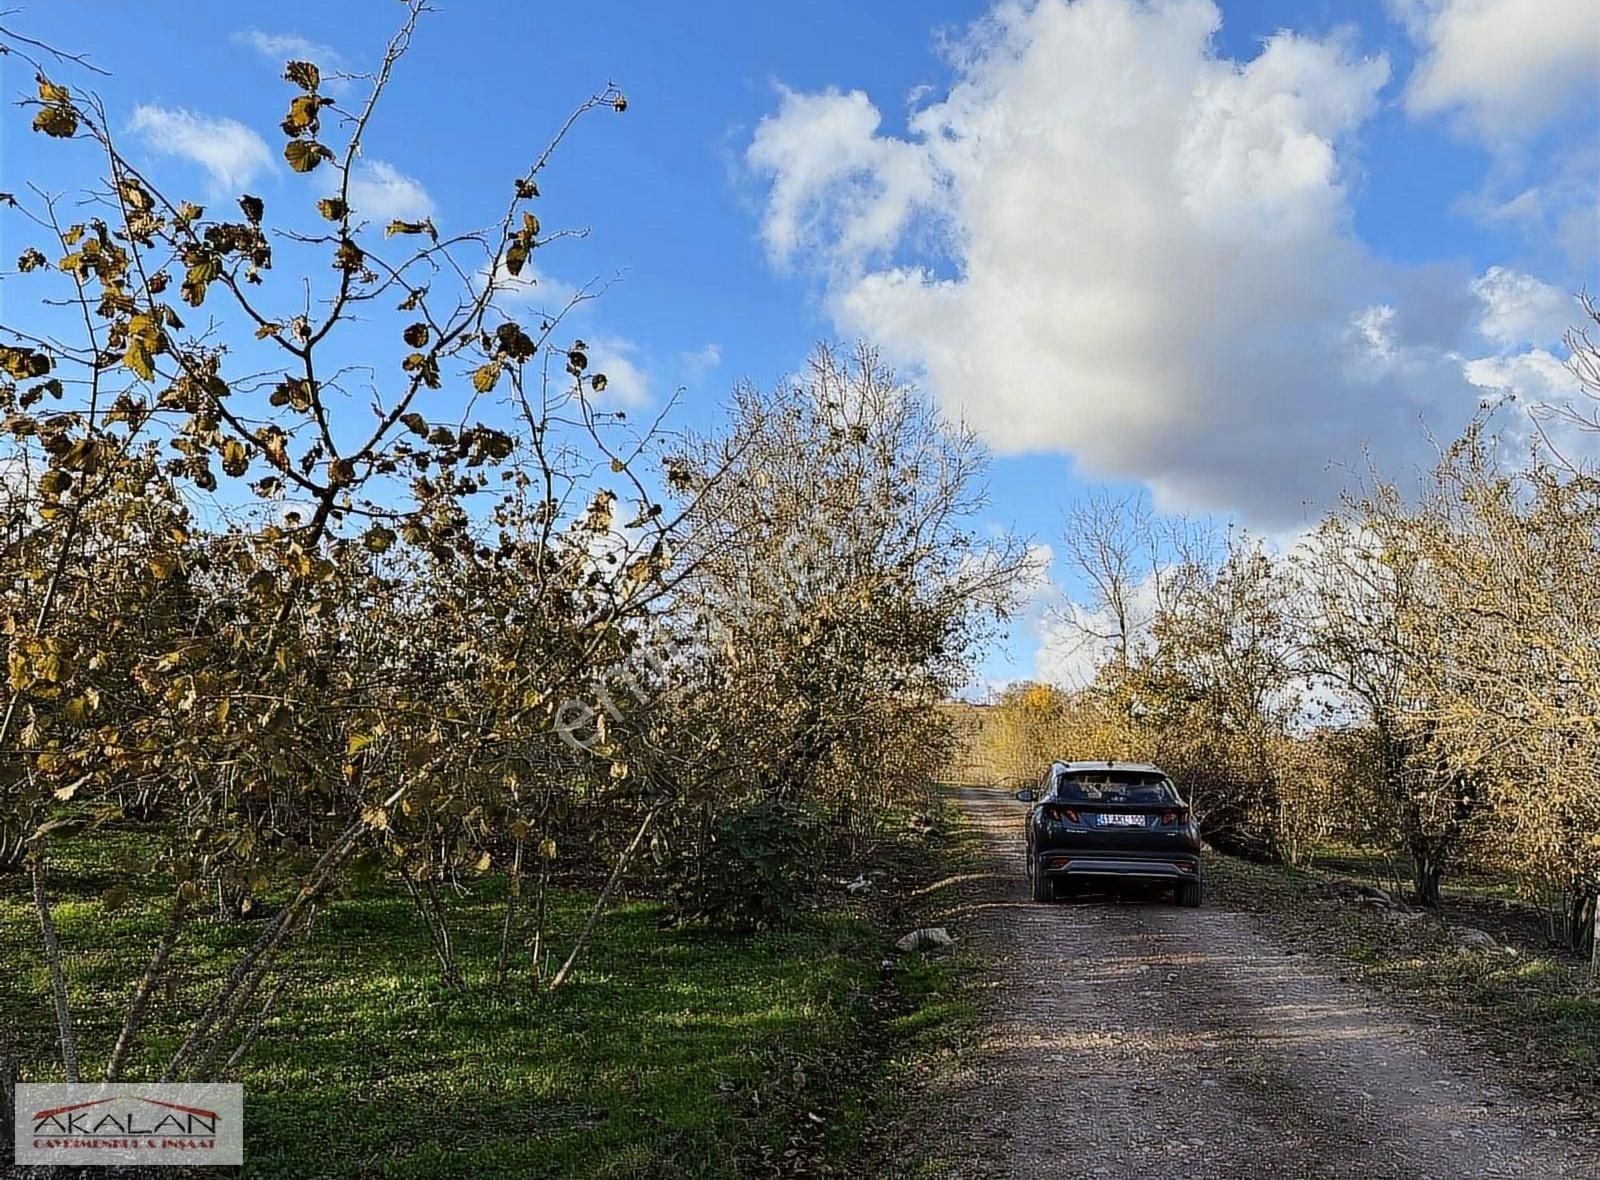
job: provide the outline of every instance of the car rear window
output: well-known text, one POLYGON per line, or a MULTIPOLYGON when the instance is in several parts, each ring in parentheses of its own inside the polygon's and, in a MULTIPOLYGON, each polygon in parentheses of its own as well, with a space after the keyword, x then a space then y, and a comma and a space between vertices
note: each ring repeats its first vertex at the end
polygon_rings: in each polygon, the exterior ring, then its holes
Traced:
POLYGON ((1070 802, 1101 802, 1115 804, 1179 804, 1180 800, 1174 787, 1166 777, 1112 772, 1089 772, 1058 777, 1055 798, 1070 802))

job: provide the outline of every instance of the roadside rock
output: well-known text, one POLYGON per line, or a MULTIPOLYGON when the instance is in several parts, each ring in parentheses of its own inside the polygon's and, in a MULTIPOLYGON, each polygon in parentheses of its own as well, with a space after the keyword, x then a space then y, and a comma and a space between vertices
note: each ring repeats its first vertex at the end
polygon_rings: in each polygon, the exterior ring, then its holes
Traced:
POLYGON ((1503 947, 1494 936, 1481 929, 1473 927, 1458 926, 1452 928, 1452 932, 1456 937, 1458 944, 1465 948, 1516 953, 1512 948, 1503 947))
POLYGON ((898 940, 895 946, 903 952, 953 946, 956 941, 943 926, 922 928, 912 931, 898 940))

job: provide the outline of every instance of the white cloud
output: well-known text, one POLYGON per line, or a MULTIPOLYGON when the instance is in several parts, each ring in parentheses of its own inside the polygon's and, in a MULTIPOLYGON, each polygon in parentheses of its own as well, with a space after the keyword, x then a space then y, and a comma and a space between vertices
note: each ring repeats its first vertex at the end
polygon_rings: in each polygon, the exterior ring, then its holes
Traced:
POLYGON ((783 89, 779 115, 761 121, 748 152, 748 163, 773 179, 762 233, 770 255, 778 263, 786 263, 806 241, 825 235, 834 239, 834 249, 849 256, 891 245, 913 208, 933 196, 933 160, 916 145, 876 135, 882 116, 864 93, 828 91, 814 96, 783 89))
POLYGON ((1037 604, 1056 590, 1051 575, 1055 556, 1053 548, 1050 544, 1037 542, 1027 545, 1017 583, 1017 593, 1027 604, 1037 604))
POLYGON ((604 373, 607 381, 605 390, 598 396, 603 402, 631 409, 647 406, 651 403, 650 382, 648 376, 637 360, 637 347, 633 342, 617 337, 589 337, 589 373, 604 373))
MULTIPOLYGON (((553 317, 563 312, 580 293, 580 289, 572 284, 545 274, 531 262, 526 263, 519 275, 512 275, 502 260, 493 280, 495 303, 510 313, 525 309, 531 309, 547 317, 553 317)), ((486 277, 488 270, 486 263, 479 275, 486 277)))
POLYGON ((357 162, 352 171, 349 184, 350 205, 354 213, 372 221, 385 222, 394 219, 419 220, 433 216, 436 207, 432 198, 419 181, 401 173, 391 165, 381 160, 371 159, 357 162))
POLYGON ((149 148, 160 153, 188 159, 204 168, 218 193, 234 194, 248 186, 255 177, 274 168, 273 157, 265 141, 253 130, 232 119, 200 115, 185 109, 173 109, 151 104, 139 104, 134 111, 128 129, 141 137, 149 148))
POLYGON ((1483 191, 1469 195, 1456 203, 1456 209, 1486 224, 1520 231, 1534 251, 1556 246, 1575 274, 1590 271, 1600 253, 1600 170, 1596 169, 1592 136, 1577 135, 1571 144, 1539 156, 1535 181, 1531 184, 1521 168, 1499 168, 1483 191))
POLYGON ((1471 284, 1472 292, 1484 306, 1478 329, 1485 338, 1504 346, 1548 346, 1563 340, 1567 331, 1577 322, 1580 314, 1576 300, 1567 292, 1521 272, 1497 266, 1490 268, 1471 284))
POLYGON ((1593 0, 1390 0, 1420 48, 1420 57, 1406 88, 1406 106, 1415 115, 1454 113, 1483 138, 1495 143, 1530 134, 1569 109, 1579 95, 1600 85, 1600 5, 1593 0))
POLYGON ((714 342, 710 342, 695 351, 682 353, 679 361, 687 376, 692 380, 701 379, 719 367, 722 361, 722 350, 720 345, 714 342))
POLYGON ((1583 462, 1592 468, 1600 458, 1600 434, 1595 430, 1596 404, 1565 360, 1543 349, 1533 349, 1520 354, 1472 359, 1463 366, 1468 379, 1485 394, 1485 401, 1509 394, 1524 412, 1508 415, 1498 421, 1495 433, 1501 444, 1519 448, 1531 445, 1536 432, 1542 442, 1569 462, 1583 462))
MULTIPOLYGON (((1056 604, 1046 612, 1039 628, 1039 640, 1035 655, 1034 678, 1070 689, 1079 689, 1089 685, 1100 668, 1112 659, 1115 653, 1116 618, 1109 608, 1097 611, 1060 595, 1056 604)), ((1130 640, 1134 646, 1145 646, 1150 640, 1150 627, 1156 615, 1158 575, 1150 572, 1134 586, 1129 606, 1130 640)))
MULTIPOLYGON (((530 261, 518 276, 511 276, 502 264, 494 280, 493 301, 504 313, 513 316, 530 312, 550 320, 571 308, 573 323, 582 324, 590 304, 582 297, 593 294, 595 283, 581 288, 541 272, 530 261)), ((596 397, 602 404, 615 408, 638 409, 652 404, 651 381, 633 340, 578 328, 587 344, 588 374, 605 374, 607 388, 596 397)), ((711 344, 683 358, 686 364, 695 359, 720 363, 720 347, 711 344)))
POLYGON ((1150 485, 1161 509, 1235 510, 1267 528, 1300 520, 1303 501, 1326 502, 1345 476, 1328 465, 1370 446, 1381 461, 1420 456, 1419 416, 1448 432, 1478 400, 1462 377, 1458 347, 1474 311, 1462 273, 1386 265, 1353 236, 1344 155, 1389 77, 1385 59, 1356 57, 1345 40, 1275 35, 1246 63, 1219 57, 1212 39, 1221 17, 1210 0, 1146 4, 1125 0, 1042 0, 1034 6, 1004 4, 952 51, 956 80, 945 96, 911 114, 904 138, 883 134, 879 112, 863 93, 783 94, 750 143, 748 164, 769 181, 762 234, 775 264, 813 267, 825 280, 827 307, 840 331, 870 337, 1003 452, 1066 450, 1089 478, 1136 478, 1150 485))
POLYGON ((1090 631, 1097 623, 1093 620, 1074 621, 1085 612, 1079 604, 1069 603, 1063 610, 1073 617, 1056 617, 1046 620, 1041 626, 1034 658, 1033 679, 1071 690, 1082 689, 1092 683, 1097 672, 1110 657, 1110 647, 1094 638, 1090 631))
POLYGON ((1573 404, 1581 394, 1581 386, 1565 361, 1543 349, 1534 349, 1527 352, 1510 356, 1477 358, 1466 362, 1464 368, 1468 381, 1482 389, 1513 394, 1524 404, 1558 407, 1573 404))
POLYGON ((293 33, 269 33, 253 27, 232 34, 232 42, 248 47, 280 69, 289 60, 309 61, 318 66, 322 74, 321 90, 342 98, 351 88, 350 63, 339 51, 330 46, 293 33))
POLYGON ((324 71, 342 69, 346 61, 337 50, 297 34, 285 33, 269 33, 253 27, 233 34, 232 39, 235 43, 246 45, 279 66, 290 60, 305 60, 317 65, 324 71))

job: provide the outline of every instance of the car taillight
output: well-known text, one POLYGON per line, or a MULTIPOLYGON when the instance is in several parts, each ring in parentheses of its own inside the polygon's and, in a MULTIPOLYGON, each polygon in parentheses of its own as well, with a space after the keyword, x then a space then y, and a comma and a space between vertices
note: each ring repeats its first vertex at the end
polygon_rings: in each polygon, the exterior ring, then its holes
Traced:
POLYGON ((1164 810, 1160 816, 1160 823, 1165 826, 1174 823, 1177 817, 1177 813, 1172 810, 1164 810))
POLYGON ((1075 809, 1068 808, 1063 810, 1062 814, 1071 822, 1076 824, 1080 822, 1080 817, 1079 812, 1075 809))

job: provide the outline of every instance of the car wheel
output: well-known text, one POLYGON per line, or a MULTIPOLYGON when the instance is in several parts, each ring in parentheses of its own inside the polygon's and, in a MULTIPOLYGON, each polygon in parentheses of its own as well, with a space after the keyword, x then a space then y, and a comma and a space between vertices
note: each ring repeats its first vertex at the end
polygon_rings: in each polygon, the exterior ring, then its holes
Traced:
POLYGON ((1176 893, 1178 904, 1183 907, 1194 908, 1201 906, 1203 901, 1203 881, 1194 881, 1192 882, 1181 882, 1176 889, 1176 893))
POLYGON ((1030 878, 1032 886, 1032 899, 1036 902, 1047 902, 1054 899, 1054 888, 1051 878, 1038 870, 1036 864, 1030 878))

